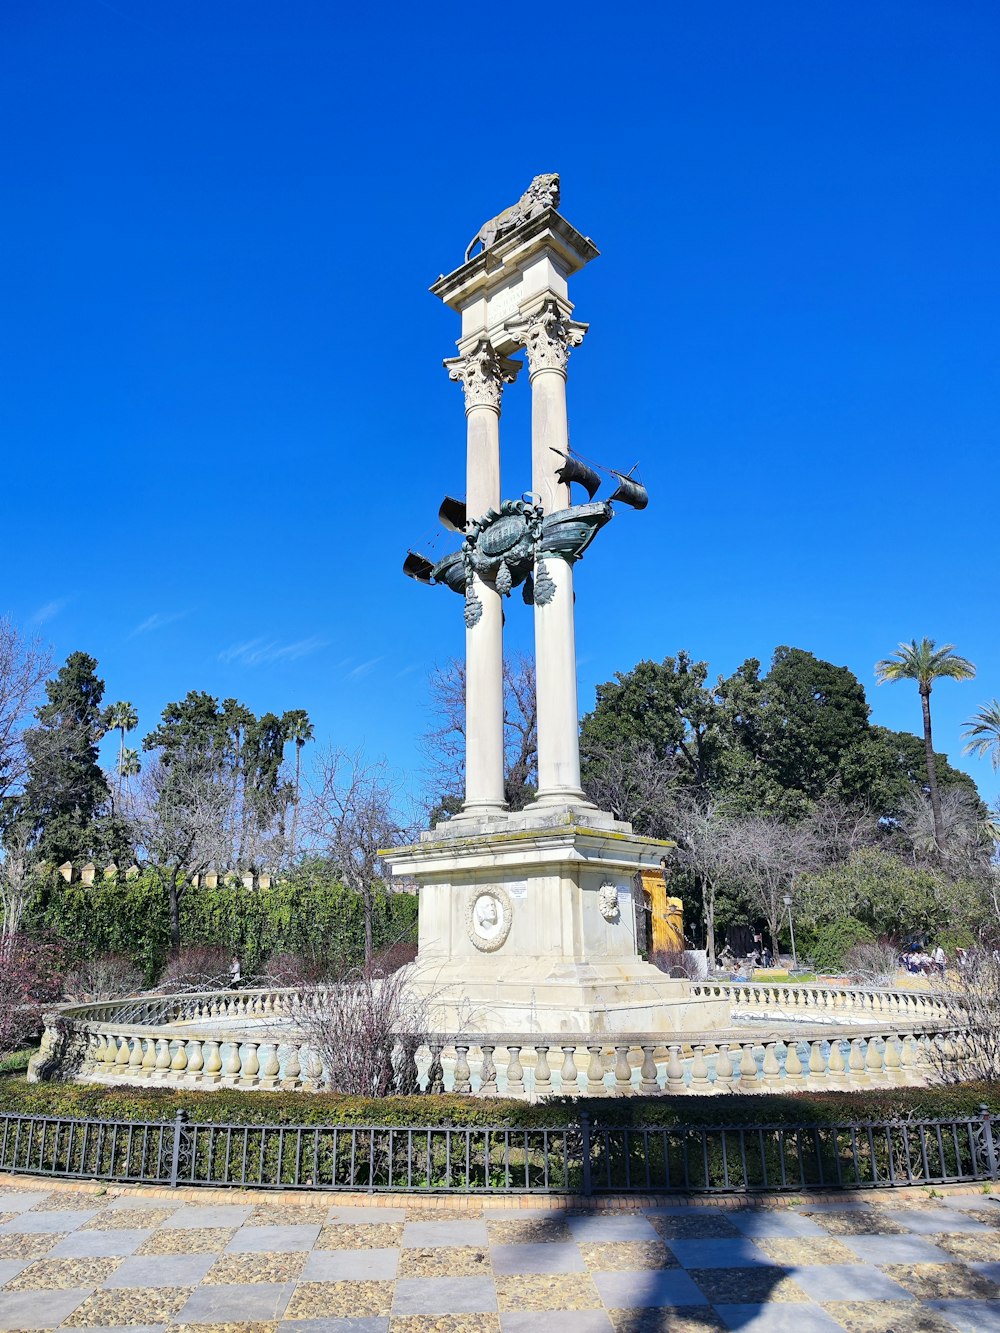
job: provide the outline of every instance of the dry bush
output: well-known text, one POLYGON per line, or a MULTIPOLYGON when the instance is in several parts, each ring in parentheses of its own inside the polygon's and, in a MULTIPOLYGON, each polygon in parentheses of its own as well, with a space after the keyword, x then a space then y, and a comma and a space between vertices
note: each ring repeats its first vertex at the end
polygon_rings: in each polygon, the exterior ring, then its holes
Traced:
POLYGON ((697 962, 684 951, 676 950, 658 950, 649 954, 649 961, 670 977, 679 979, 698 980, 700 971, 697 962))
POLYGON ((157 989, 164 992, 199 991, 229 986, 229 969, 233 954, 220 947, 203 945, 182 947, 171 954, 160 977, 157 989))
POLYGON ((847 950, 844 956, 844 970, 856 982, 883 987, 891 985, 895 978, 898 968, 899 950, 897 945, 884 941, 859 942, 847 950))
POLYGON ((34 1042, 42 1028, 44 1007, 60 997, 62 952, 57 945, 15 935, 4 938, 0 952, 0 1057, 19 1050, 34 1042))
POLYGON ((396 941, 375 955, 372 968, 373 972, 376 976, 385 976, 411 964, 415 961, 417 953, 417 946, 414 942, 396 941))
POLYGON ((63 985, 63 993, 67 999, 77 1002, 111 999, 137 994, 143 989, 144 980, 142 972, 126 956, 110 953, 79 961, 66 975, 63 985))
POLYGON ((412 993, 409 984, 410 970, 405 967, 380 978, 367 970, 353 971, 337 982, 316 992, 316 1004, 304 1019, 303 1026, 322 1063, 325 1084, 330 1090, 350 1095, 371 1096, 405 1095, 417 1091, 416 1050, 426 1026, 426 1004, 412 993))
POLYGON ((314 957, 292 952, 273 953, 269 958, 263 976, 259 978, 259 984, 285 988, 305 988, 317 986, 328 978, 330 973, 330 964, 314 957))
POLYGON ((950 1029, 950 1033, 937 1039, 928 1052, 931 1063, 942 1082, 953 1083, 975 1080, 995 1083, 1000 1077, 1000 954, 992 947, 968 952, 966 966, 947 975, 939 987, 947 1013, 941 1027, 950 1029))

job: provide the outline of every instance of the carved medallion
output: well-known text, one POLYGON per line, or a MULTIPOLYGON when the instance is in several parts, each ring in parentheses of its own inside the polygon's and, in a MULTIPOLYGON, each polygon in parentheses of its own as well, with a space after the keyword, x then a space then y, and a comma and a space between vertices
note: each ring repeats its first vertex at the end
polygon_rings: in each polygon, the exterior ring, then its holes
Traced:
POLYGON ((509 934, 512 917, 512 906, 510 897, 501 885, 470 889, 466 909, 466 923, 469 937, 476 948, 483 952, 493 952, 502 947, 509 934))

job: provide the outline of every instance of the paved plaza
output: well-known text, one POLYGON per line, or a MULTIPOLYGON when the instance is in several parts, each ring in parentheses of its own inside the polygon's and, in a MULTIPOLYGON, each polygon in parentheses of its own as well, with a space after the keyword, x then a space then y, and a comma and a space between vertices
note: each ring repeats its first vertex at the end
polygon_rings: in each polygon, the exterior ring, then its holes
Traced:
POLYGON ((939 1333, 1000 1330, 1000 1204, 983 1194, 853 1197, 846 1202, 737 1207, 676 1206, 590 1210, 540 1208, 537 1201, 430 1200, 405 1207, 345 1204, 329 1197, 301 1196, 294 1203, 260 1196, 122 1191, 101 1194, 63 1187, 32 1189, 21 1182, 0 1191, 0 1329, 113 1329, 250 1333, 633 1333, 732 1329, 794 1333, 844 1329, 859 1333, 939 1333))

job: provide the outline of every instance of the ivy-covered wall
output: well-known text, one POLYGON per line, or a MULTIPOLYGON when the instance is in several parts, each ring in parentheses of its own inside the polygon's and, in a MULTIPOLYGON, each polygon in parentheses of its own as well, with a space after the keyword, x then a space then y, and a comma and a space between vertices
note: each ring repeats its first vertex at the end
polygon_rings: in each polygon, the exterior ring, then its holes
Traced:
MULTIPOLYGON (((186 889, 181 904, 182 945, 217 945, 239 957, 245 979, 266 971, 267 959, 276 954, 294 954, 323 963, 358 964, 364 955, 364 915, 360 896, 337 881, 325 864, 307 865, 262 889, 232 883, 186 889)), ((66 942, 70 955, 80 958, 106 953, 124 954, 142 969, 148 984, 154 984, 169 952, 169 920, 167 886, 154 870, 130 880, 102 879, 89 886, 77 881, 66 883, 57 873, 43 880, 23 922, 27 933, 53 935, 66 942)), ((416 940, 417 897, 379 890, 374 903, 374 944, 376 953, 400 941, 416 940)))

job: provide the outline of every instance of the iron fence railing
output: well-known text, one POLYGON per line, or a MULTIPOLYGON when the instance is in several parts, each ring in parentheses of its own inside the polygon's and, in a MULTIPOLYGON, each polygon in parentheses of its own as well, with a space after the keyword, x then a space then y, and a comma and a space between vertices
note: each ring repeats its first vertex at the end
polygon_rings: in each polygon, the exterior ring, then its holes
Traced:
POLYGON ((131 1183, 365 1192, 400 1191, 471 1193, 540 1192, 590 1195, 641 1193, 748 1193, 971 1182, 997 1179, 1000 1156, 998 1125, 985 1106, 971 1118, 816 1125, 638 1127, 594 1124, 585 1112, 575 1122, 560 1128, 339 1126, 274 1126, 190 1123, 180 1111, 173 1122, 105 1121, 11 1114, 0 1115, 0 1170, 27 1174, 131 1183))

